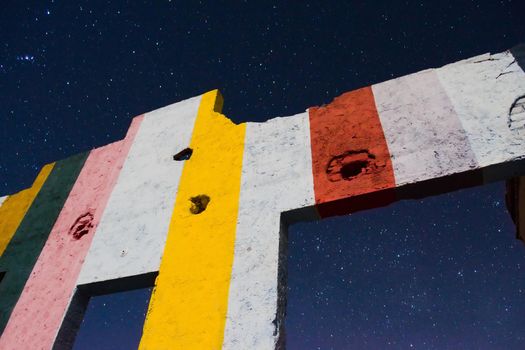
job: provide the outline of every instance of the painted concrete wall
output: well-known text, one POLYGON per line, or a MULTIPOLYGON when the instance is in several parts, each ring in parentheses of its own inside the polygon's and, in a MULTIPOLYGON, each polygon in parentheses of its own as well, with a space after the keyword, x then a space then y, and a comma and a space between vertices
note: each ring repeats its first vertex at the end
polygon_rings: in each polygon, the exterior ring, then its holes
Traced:
POLYGON ((0 339, 0 349, 51 349, 66 313, 75 289, 78 276, 103 211, 140 123, 141 119, 137 117, 132 124, 127 136, 124 140, 91 151, 56 221, 37 261, 12 313, 3 335, 0 339))
POLYGON ((394 200, 394 189, 396 185, 394 175, 393 161, 375 104, 374 95, 370 87, 366 87, 342 95, 326 106, 309 108, 312 155, 316 206, 322 217, 343 214, 353 211, 388 204, 394 200))
POLYGON ((201 97, 196 97, 146 114, 133 143, 102 217, 91 247, 79 277, 78 284, 83 284, 120 278, 158 271, 178 186, 184 163, 173 161, 173 155, 187 147, 190 142, 194 123, 201 97))
MULTIPOLYGON (((507 52, 494 55, 483 55, 471 59, 448 65, 437 70, 437 74, 441 83, 450 99, 466 133, 478 167, 485 167, 499 163, 511 162, 522 157, 525 144, 525 135, 523 129, 511 122, 509 113, 512 105, 518 98, 525 95, 525 74, 511 53, 507 52)), ((493 181, 497 179, 497 174, 491 175, 485 181, 493 181)))
POLYGON ((158 277, 150 302, 139 349, 220 349, 223 337, 233 256, 238 209, 245 125, 236 125, 219 113, 222 108, 222 99, 216 90, 203 95, 197 116, 190 145, 194 154, 185 162, 158 277))
POLYGON ((11 239, 15 233, 36 196, 52 170, 54 165, 54 163, 44 166, 30 188, 9 196, 5 196, 0 209, 0 257, 2 256, 11 239))
MULTIPOLYGON (((282 232, 281 213, 300 208, 312 208, 315 203, 314 199, 311 151, 303 145, 310 143, 310 134, 308 113, 303 113, 290 117, 276 118, 264 123, 248 123, 247 125, 241 183, 240 201, 236 236, 234 261, 229 292, 228 311, 223 345, 223 349, 272 349, 279 340, 280 330, 283 321, 281 311, 284 306, 284 295, 278 283, 280 241, 285 232, 282 232)), ((307 210, 301 214, 305 219, 316 217, 316 212, 307 210)))
POLYGON ((435 70, 428 70, 422 72, 399 78, 372 86, 378 112, 390 153, 394 169, 396 186, 401 186, 472 169, 477 165, 465 132, 449 98, 439 82, 435 70))
POLYGON ((153 111, 135 119, 125 140, 45 167, 30 189, 10 196, 0 205, 0 248, 5 249, 0 259, 0 272, 7 271, 0 285, 0 328, 7 326, 0 339, 0 348, 51 348, 61 322, 67 318, 66 309, 81 310, 73 295, 137 287, 158 273, 144 327, 140 349, 272 349, 284 347, 283 327, 285 314, 287 225, 292 222, 344 214, 384 205, 400 199, 420 197, 525 174, 525 47, 519 47, 500 54, 488 54, 345 93, 326 106, 314 107, 294 116, 236 125, 220 114, 222 99, 217 90, 153 111), (77 232, 78 241, 68 236, 71 230, 77 232))
POLYGON ((87 154, 79 154, 56 163, 41 189, 21 222, 3 254, 0 258, 0 271, 6 271, 5 275, 0 284, 0 329, 3 331, 10 317, 11 313, 21 294, 30 274, 55 222, 84 163, 87 154))

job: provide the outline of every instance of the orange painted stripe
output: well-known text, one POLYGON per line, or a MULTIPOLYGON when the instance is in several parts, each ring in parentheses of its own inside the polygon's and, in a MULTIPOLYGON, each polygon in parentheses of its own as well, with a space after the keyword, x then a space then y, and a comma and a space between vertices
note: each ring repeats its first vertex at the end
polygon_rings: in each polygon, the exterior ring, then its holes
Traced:
POLYGON ((326 106, 309 108, 312 158, 312 166, 316 204, 319 213, 321 217, 346 214, 356 211, 385 205, 395 200, 394 188, 395 184, 393 168, 387 144, 376 108, 372 90, 369 86, 342 95, 326 106))

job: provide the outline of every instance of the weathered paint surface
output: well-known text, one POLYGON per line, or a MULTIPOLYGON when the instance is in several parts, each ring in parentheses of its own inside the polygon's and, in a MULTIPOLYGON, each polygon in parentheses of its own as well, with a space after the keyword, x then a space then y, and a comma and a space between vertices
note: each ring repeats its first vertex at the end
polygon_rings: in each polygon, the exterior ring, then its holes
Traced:
POLYGON ((44 185, 39 192, 15 233, 8 247, 0 259, 0 271, 7 271, 0 285, 0 330, 3 331, 14 307, 42 249, 70 191, 85 161, 87 154, 81 154, 56 162, 44 185))
POLYGON ((370 87, 366 87, 342 95, 326 106, 309 108, 311 131, 312 167, 317 208, 322 217, 345 214, 355 211, 385 205, 394 201, 395 179, 390 155, 376 108, 373 94, 370 87))
POLYGON ((71 191, 28 280, 13 311, 0 342, 0 349, 51 349, 74 292, 80 270, 105 206, 141 120, 137 117, 132 124, 125 139, 101 148, 91 151, 71 191))
POLYGON ((2 196, 4 197, 0 197, 0 208, 3 203, 8 197, 9 196, 2 196))
POLYGON ((393 163, 396 185, 400 186, 461 172, 476 168, 476 160, 465 132, 450 100, 440 83, 434 70, 429 70, 395 79, 372 86, 379 115, 393 163))
POLYGON ((173 161, 172 156, 189 145, 195 119, 201 97, 195 97, 146 114, 142 122, 106 208, 80 275, 78 283, 83 284, 131 276, 158 271, 179 182, 184 162, 173 161))
POLYGON ((518 47, 499 55, 483 55, 435 70, 424 71, 344 94, 327 106, 315 108, 298 115, 236 126, 217 112, 222 103, 215 91, 146 114, 115 182, 114 171, 99 165, 116 145, 93 151, 64 209, 64 203, 86 156, 82 155, 57 163, 46 181, 43 170, 31 189, 8 197, 0 207, 0 243, 8 246, 0 260, 0 272, 8 271, 0 284, 0 325, 2 330, 39 255, 39 259, 2 341, 12 345, 26 337, 32 348, 48 347, 56 332, 57 324, 69 302, 73 317, 68 313, 66 319, 71 328, 60 340, 69 341, 81 308, 70 299, 75 283, 83 293, 103 293, 104 286, 133 287, 150 279, 160 268, 141 343, 142 349, 211 348, 239 349, 273 349, 282 347, 286 289, 286 226, 291 222, 341 214, 381 205, 398 198, 416 197, 482 183, 507 178, 525 174, 525 47, 518 47), (78 242, 64 240, 64 232, 72 227, 81 230, 78 242), (94 209, 93 218, 83 216, 72 224, 84 208, 94 209), (188 146, 189 159, 173 157, 188 146), (64 282, 60 292, 44 281, 64 282), (82 225, 91 222, 94 227, 84 233, 82 225), (87 247, 92 239, 84 264, 80 266, 87 247), (108 183, 116 183, 110 195, 108 183))
POLYGON ((0 207, 0 257, 2 256, 6 248, 36 196, 53 168, 54 163, 44 166, 30 188, 24 190, 4 198, 0 207))
POLYGON ((152 295, 140 345, 140 349, 218 349, 222 344, 234 247, 235 233, 237 218, 245 125, 235 125, 221 114, 222 99, 216 90, 203 95, 190 145, 193 150, 192 158, 185 162, 162 261, 154 290, 152 295), (199 213, 192 212, 191 198, 202 195, 209 196, 209 203, 204 204, 205 210, 199 213))
MULTIPOLYGON (((525 95, 525 75, 510 52, 493 55, 483 55, 445 66, 437 70, 437 74, 458 115, 474 154, 478 167, 485 167, 522 158, 525 147, 525 130, 512 123, 509 115, 513 103, 520 97, 525 95)), ((497 180, 498 174, 494 175, 486 174, 486 181, 492 181, 497 180)))
POLYGON ((228 309, 223 349, 273 349, 281 339, 284 320, 285 284, 277 278, 284 278, 284 270, 279 271, 280 256, 283 247, 279 245, 285 237, 285 223, 281 222, 281 213, 296 209, 305 208, 299 216, 294 215, 293 221, 315 218, 311 151, 308 146, 310 142, 309 118, 307 112, 289 117, 273 119, 264 123, 247 123, 242 172, 240 200, 235 247, 235 254, 230 287, 228 309))

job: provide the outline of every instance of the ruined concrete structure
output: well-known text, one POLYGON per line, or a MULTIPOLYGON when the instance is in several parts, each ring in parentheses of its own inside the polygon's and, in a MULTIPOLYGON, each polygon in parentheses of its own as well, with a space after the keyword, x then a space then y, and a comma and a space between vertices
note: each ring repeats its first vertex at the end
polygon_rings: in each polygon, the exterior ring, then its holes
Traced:
MULTIPOLYGON (((222 100, 217 90, 136 117, 123 140, 44 166, 30 188, 0 199, 0 309, 1 349, 49 349, 70 348, 89 296, 155 285, 141 339, 140 349, 276 349, 284 343, 286 228, 292 222, 322 218, 385 205, 400 199, 420 197, 525 175, 525 51, 521 46, 502 53, 483 55, 345 93, 326 106, 310 108, 306 112, 261 123, 235 124, 221 114, 222 100)), ((517 214, 524 186, 510 186, 509 205, 516 218, 525 217, 525 210, 517 214)))

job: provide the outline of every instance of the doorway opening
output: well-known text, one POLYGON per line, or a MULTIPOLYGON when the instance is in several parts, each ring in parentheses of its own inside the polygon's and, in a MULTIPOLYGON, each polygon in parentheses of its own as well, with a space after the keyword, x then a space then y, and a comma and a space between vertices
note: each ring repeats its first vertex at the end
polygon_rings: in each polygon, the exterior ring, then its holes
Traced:
POLYGON ((515 238, 515 227, 505 207, 504 199, 505 183, 495 183, 487 186, 466 189, 420 200, 408 200, 397 202, 386 207, 315 222, 293 224, 288 229, 287 282, 287 300, 285 324, 286 349, 290 350, 301 349, 363 349, 367 348, 420 349, 487 348, 522 349, 525 336, 521 326, 525 321, 525 246, 515 238))
POLYGON ((89 301, 81 324, 77 333, 73 347, 74 350, 109 349, 137 349, 139 344, 142 333, 142 329, 151 295, 152 287, 90 297, 89 301))

